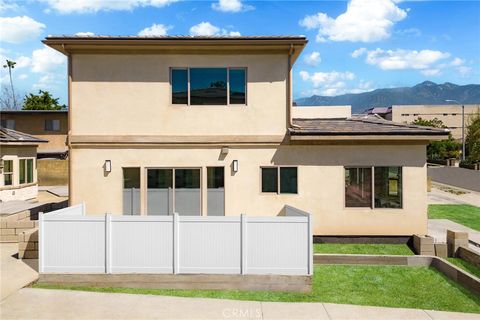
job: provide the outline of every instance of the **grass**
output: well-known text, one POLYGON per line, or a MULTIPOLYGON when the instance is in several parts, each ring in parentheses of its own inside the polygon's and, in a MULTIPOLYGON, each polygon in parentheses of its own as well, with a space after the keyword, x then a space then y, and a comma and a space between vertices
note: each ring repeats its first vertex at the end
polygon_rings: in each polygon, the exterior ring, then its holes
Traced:
POLYGON ((414 308, 449 311, 469 312, 480 313, 480 297, 474 295, 462 287, 453 282, 432 268, 420 267, 392 266, 357 266, 335 265, 315 266, 313 281, 313 290, 311 294, 278 292, 238 291, 200 290, 135 289, 125 288, 104 288, 40 285, 34 285, 38 288, 63 289, 104 292, 145 294, 188 297, 216 298, 242 300, 284 302, 319 302, 376 306, 414 308))
POLYGON ((479 268, 472 264, 460 258, 447 258, 448 261, 463 270, 479 278, 480 278, 480 268, 479 268))
POLYGON ((386 255, 412 255, 414 254, 409 247, 405 244, 339 244, 324 243, 320 244, 314 244, 314 253, 322 253, 353 254, 363 254, 386 255))
POLYGON ((428 215, 429 219, 448 219, 458 223, 476 230, 480 232, 480 207, 469 205, 434 204, 429 206, 428 211, 428 215))

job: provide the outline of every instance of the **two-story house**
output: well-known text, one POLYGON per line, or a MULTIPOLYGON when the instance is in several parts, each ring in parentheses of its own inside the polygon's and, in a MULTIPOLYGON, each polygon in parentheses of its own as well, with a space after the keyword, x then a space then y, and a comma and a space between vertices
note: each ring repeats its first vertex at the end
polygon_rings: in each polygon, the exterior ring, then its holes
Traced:
POLYGON ((95 214, 167 215, 177 212, 181 215, 281 215, 286 204, 313 213, 314 235, 402 235, 425 234, 427 230, 426 144, 431 140, 444 138, 449 133, 444 130, 392 123, 382 119, 353 117, 349 114, 316 116, 307 111, 305 117, 294 118, 292 104, 292 67, 308 41, 302 36, 200 37, 47 37, 44 43, 68 56, 70 191, 71 204, 85 202, 89 212, 95 214))

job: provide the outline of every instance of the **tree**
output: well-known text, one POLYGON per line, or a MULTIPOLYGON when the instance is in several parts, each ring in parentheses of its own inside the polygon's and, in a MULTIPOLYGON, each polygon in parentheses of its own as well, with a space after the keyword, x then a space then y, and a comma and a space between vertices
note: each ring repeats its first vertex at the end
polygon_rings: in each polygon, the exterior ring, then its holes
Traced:
MULTIPOLYGON (((454 139, 450 133, 447 139, 439 141, 433 141, 427 145, 427 158, 433 160, 442 160, 452 158, 459 158, 461 151, 461 144, 454 139)), ((416 125, 432 127, 439 128, 446 128, 442 121, 436 118, 429 120, 423 119, 420 117, 412 122, 412 124, 416 125)))
POLYGON ((467 127, 466 140, 465 142, 466 146, 467 161, 471 163, 480 162, 480 110, 477 110, 476 114, 469 118, 469 123, 467 127))
POLYGON ((0 99, 0 110, 14 110, 19 109, 18 103, 15 102, 20 101, 21 101, 21 96, 17 93, 12 92, 10 88, 7 86, 1 86, 0 99))
MULTIPOLYGON (((6 59, 6 64, 2 66, 4 67, 2 68, 8 68, 10 83, 11 93, 12 94, 8 93, 9 100, 10 98, 13 105, 11 105, 7 106, 7 109, 16 109, 17 105, 17 101, 14 89, 12 78, 12 69, 14 69, 16 63, 15 61, 6 59)), ((2 94, 4 93, 3 91, 2 94)))
POLYGON ((67 107, 58 103, 59 98, 53 98, 48 91, 39 90, 38 95, 30 94, 25 96, 23 103, 23 110, 61 110, 67 107))

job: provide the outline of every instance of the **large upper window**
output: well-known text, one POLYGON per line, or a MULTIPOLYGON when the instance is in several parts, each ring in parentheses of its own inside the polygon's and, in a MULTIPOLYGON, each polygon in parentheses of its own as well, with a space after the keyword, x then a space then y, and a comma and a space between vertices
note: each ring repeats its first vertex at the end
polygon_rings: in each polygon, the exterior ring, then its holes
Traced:
POLYGON ((365 168, 345 168, 345 207, 351 207, 389 208, 402 208, 402 167, 367 167, 365 168))
POLYGON ((172 104, 203 105, 223 105, 246 104, 246 68, 173 68, 171 72, 172 98, 172 104))
POLYGON ((298 193, 297 167, 265 167, 261 169, 261 174, 262 192, 267 193, 294 194, 298 193))

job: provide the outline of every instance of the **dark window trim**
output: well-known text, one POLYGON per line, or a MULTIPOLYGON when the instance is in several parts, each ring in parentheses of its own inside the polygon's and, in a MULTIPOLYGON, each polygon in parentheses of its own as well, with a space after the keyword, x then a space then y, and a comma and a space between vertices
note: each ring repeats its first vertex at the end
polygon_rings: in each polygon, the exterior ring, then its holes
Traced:
POLYGON ((299 191, 298 166, 292 165, 287 165, 283 166, 260 166, 260 192, 263 194, 272 194, 291 195, 299 195, 299 191), (297 192, 295 193, 284 193, 280 192, 281 185, 280 176, 280 169, 282 168, 296 168, 297 170, 297 179, 296 188, 297 192), (273 168, 277 169, 277 190, 275 193, 274 191, 270 192, 264 192, 263 189, 262 168, 263 170, 264 168, 268 169, 269 168, 273 168))
POLYGON ((403 170, 404 166, 398 165, 378 165, 374 166, 344 166, 344 176, 343 180, 344 184, 343 190, 344 194, 343 198, 344 204, 344 209, 362 209, 369 208, 373 210, 399 210, 404 209, 404 195, 403 188, 404 184, 403 177, 403 170), (384 167, 396 167, 400 168, 401 190, 401 207, 397 208, 375 208, 375 167, 379 168, 384 167), (345 184, 346 180, 346 169, 356 169, 359 168, 371 168, 371 205, 363 207, 348 207, 346 204, 346 192, 345 194, 346 186, 345 184))
POLYGON ((248 67, 236 67, 214 66, 196 66, 194 67, 170 67, 169 70, 170 98, 170 105, 175 106, 183 106, 194 107, 203 106, 226 107, 243 107, 248 106, 248 92, 247 88, 248 86, 247 82, 248 78, 248 67), (192 105, 190 100, 190 68, 223 68, 227 69, 227 104, 223 105, 192 105), (245 69, 245 104, 230 104, 230 69, 245 69), (187 104, 173 104, 173 82, 172 71, 174 70, 187 70, 187 104))

